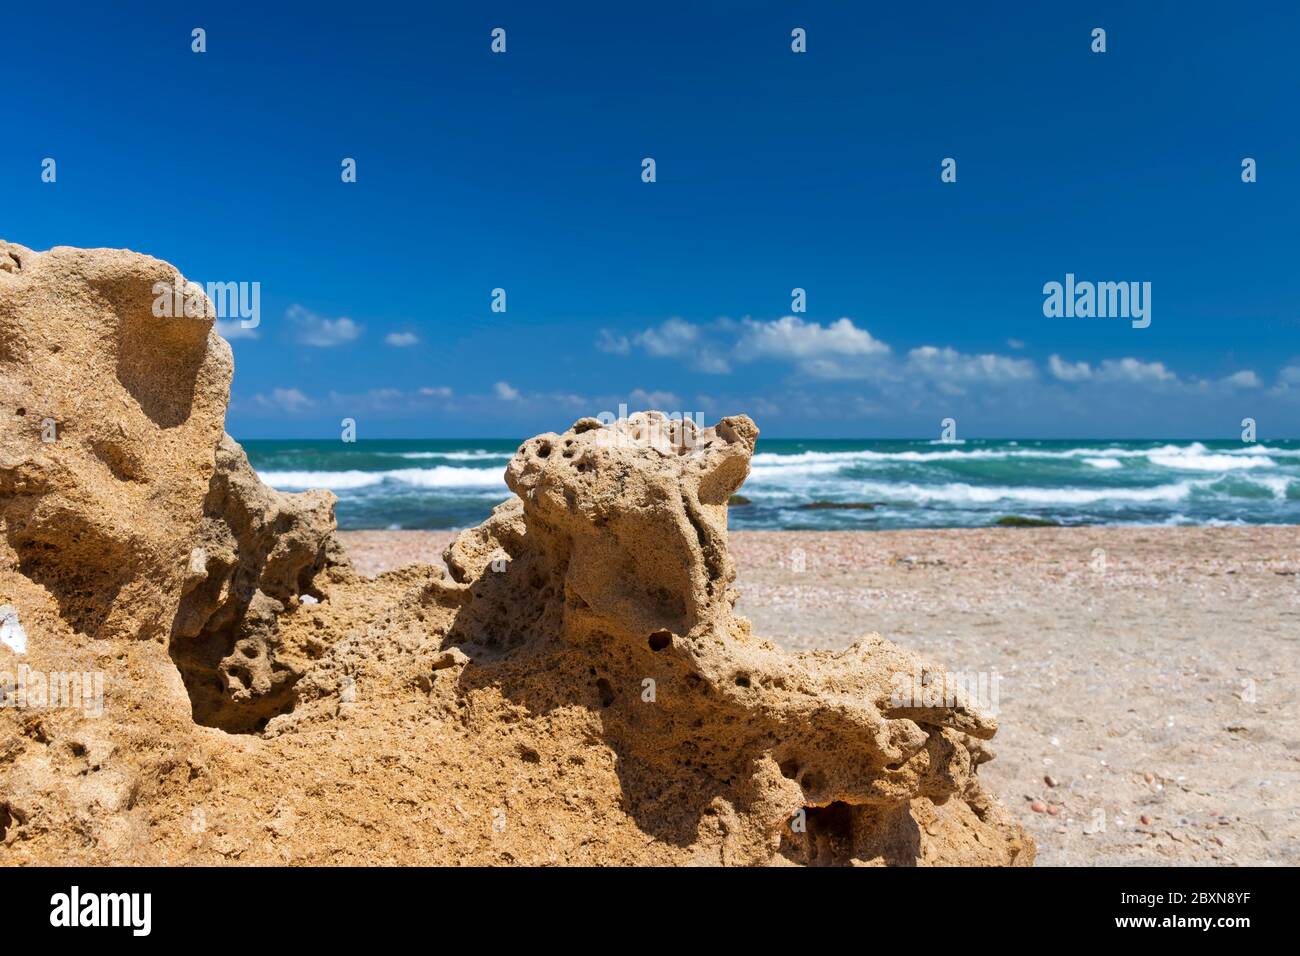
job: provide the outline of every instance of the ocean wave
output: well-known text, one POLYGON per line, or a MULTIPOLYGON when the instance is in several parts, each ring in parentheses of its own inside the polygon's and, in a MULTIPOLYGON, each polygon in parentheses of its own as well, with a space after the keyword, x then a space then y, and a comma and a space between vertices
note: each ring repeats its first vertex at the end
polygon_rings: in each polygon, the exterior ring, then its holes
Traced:
POLYGON ((1177 446, 1165 446, 1161 449, 1137 450, 1117 448, 1086 448, 1062 450, 991 449, 883 452, 864 450, 838 452, 758 453, 753 456, 752 463, 755 468, 788 469, 802 469, 812 466, 834 465, 839 466, 867 462, 923 463, 941 461, 990 461, 1016 459, 1074 459, 1086 457, 1140 457, 1155 451, 1177 452, 1177 446))
POLYGON ((1300 482, 1288 477, 1251 475, 1233 479, 1197 479, 1146 487, 1102 487, 1098 488, 983 486, 960 483, 929 485, 877 482, 855 484, 854 492, 885 502, 903 502, 911 504, 941 503, 958 505, 989 504, 1006 501, 1049 506, 1073 506, 1108 503, 1151 503, 1183 501, 1193 496, 1225 498, 1258 497, 1249 493, 1248 488, 1258 488, 1268 498, 1287 500, 1291 487, 1300 487, 1300 482))
POLYGON ((780 472, 799 474, 830 473, 841 467, 873 462, 923 463, 934 462, 998 461, 1015 459, 1080 460, 1099 468, 1118 468, 1118 460, 1144 458, 1158 467, 1174 469, 1214 471, 1279 466, 1274 457, 1300 457, 1300 451, 1248 445, 1240 449, 1225 449, 1212 452, 1200 441, 1184 445, 1166 444, 1150 448, 1084 447, 1057 450, 1021 448, 886 452, 867 450, 783 453, 756 453, 752 459, 753 471, 770 475, 780 472), (1098 465, 1098 461, 1117 462, 1098 465))
MULTIPOLYGON (((969 441, 963 445, 924 441, 768 441, 753 458, 749 480, 741 491, 751 505, 734 509, 730 519, 737 528, 821 528, 984 527, 1003 515, 1039 515, 1066 524, 1237 524, 1300 522, 1300 442, 1242 443, 1222 441, 1162 440, 1132 441, 1098 438, 1075 441, 969 441), (878 504, 873 510, 809 509, 801 506, 817 501, 878 504)), ((479 522, 495 503, 508 496, 503 474, 514 445, 472 441, 358 445, 284 443, 264 451, 254 445, 249 454, 265 483, 283 490, 333 489, 340 496, 339 520, 346 527, 463 527, 479 522)))
POLYGON ((761 465, 751 466, 749 483, 779 482, 792 477, 823 474, 831 475, 838 474, 849 462, 823 462, 819 461, 802 464, 780 465, 761 465))
POLYGON ((1220 471, 1266 467, 1277 467, 1277 462, 1269 457, 1254 455, 1249 456, 1188 450, 1184 452, 1167 454, 1151 454, 1147 456, 1152 463, 1160 467, 1172 469, 1206 471, 1220 471))
POLYGON ((950 504, 991 504, 1001 502, 1021 502, 1040 505, 1080 505, 1107 502, 1168 502, 1185 500, 1197 488, 1205 487, 1209 482, 1189 481, 1144 488, 1101 488, 977 486, 966 483, 951 483, 931 486, 923 485, 867 482, 859 485, 858 490, 867 497, 887 502, 900 500, 910 504, 925 504, 935 502, 950 504))
POLYGON ((343 471, 271 471, 259 472, 259 477, 271 487, 282 490, 304 490, 315 489, 348 490, 391 482, 425 488, 505 488, 502 468, 465 468, 450 466, 436 466, 431 468, 413 468, 378 471, 347 470, 343 471))
POLYGON ((419 452, 381 452, 373 453, 378 455, 413 460, 444 459, 458 461, 500 460, 504 463, 513 457, 513 452, 494 452, 483 450, 471 450, 473 451, 419 452))
POLYGON ((1269 491, 1274 498, 1286 499, 1292 487, 1297 485, 1296 479, 1283 475, 1272 476, 1252 474, 1248 476, 1240 476, 1238 480, 1246 485, 1260 487, 1269 491))

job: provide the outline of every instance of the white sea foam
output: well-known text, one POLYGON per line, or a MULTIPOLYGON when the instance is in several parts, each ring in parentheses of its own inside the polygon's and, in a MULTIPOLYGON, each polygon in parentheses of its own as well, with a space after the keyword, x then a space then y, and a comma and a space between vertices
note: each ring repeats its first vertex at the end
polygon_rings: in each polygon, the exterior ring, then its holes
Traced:
MULTIPOLYGON (((952 460, 961 461, 1019 459, 1140 458, 1145 457, 1166 467, 1191 467, 1185 463, 1216 462, 1205 469, 1260 466, 1242 463, 1260 461, 1260 456, 1300 457, 1300 450, 1275 449, 1257 445, 1244 445, 1239 449, 1222 449, 1211 453, 1200 441, 1185 445, 1167 444, 1151 448, 1091 447, 1060 449, 995 448, 962 450, 881 452, 869 450, 838 451, 832 452, 808 451, 788 454, 759 452, 753 456, 752 462, 755 467, 790 467, 827 463, 847 464, 872 461, 921 462, 952 460)), ((1275 461, 1265 458, 1262 464, 1277 465, 1275 461)))
POLYGON ((1172 453, 1181 450, 1176 446, 1162 446, 1162 448, 1145 450, 1114 448, 1084 448, 1064 450, 992 449, 880 452, 867 450, 836 452, 824 452, 810 451, 791 454, 759 453, 753 456, 752 463, 757 468, 801 468, 813 465, 848 465, 865 462, 889 462, 920 463, 938 461, 968 461, 1022 459, 1075 459, 1085 457, 1140 457, 1156 452, 1172 453))
MULTIPOLYGON (((734 511, 733 519, 740 527, 879 527, 984 526, 997 514, 1042 513, 1066 522, 1205 524, 1292 520, 1300 503, 1300 447, 1191 441, 1137 443, 1100 439, 1071 445, 972 441, 964 445, 919 442, 850 447, 813 444, 787 453, 762 450, 753 458, 749 479, 741 493, 751 497, 754 507, 734 511), (815 500, 882 503, 872 512, 803 511, 799 506, 815 500)), ((502 475, 511 453, 466 445, 441 451, 420 448, 368 452, 366 458, 303 459, 295 448, 278 470, 269 460, 262 480, 281 490, 332 489, 342 496, 341 515, 356 507, 379 527, 418 503, 438 520, 468 521, 479 501, 485 510, 508 494, 502 475), (375 472, 348 467, 360 460, 383 462, 375 472), (326 469, 295 470, 309 461, 326 469)))
POLYGON ((327 489, 355 489, 380 484, 387 481, 423 488, 477 488, 504 487, 503 468, 465 468, 450 466, 436 466, 431 468, 412 468, 377 471, 348 470, 344 471, 268 471, 259 473, 259 477, 271 487, 286 490, 327 489))
POLYGON ((1104 502, 1144 502, 1181 501, 1207 482, 1189 481, 1144 488, 1101 488, 976 486, 965 483, 952 483, 930 486, 913 484, 868 482, 859 484, 857 489, 866 497, 888 501, 904 501, 920 504, 935 502, 958 504, 981 504, 1007 501, 1046 505, 1077 505, 1104 502))
POLYGON ((1273 494, 1275 498, 1283 499, 1287 497, 1288 490, 1294 479, 1284 476, 1251 475, 1244 478, 1248 483, 1258 485, 1269 489, 1273 494))
POLYGON ((427 451, 419 452, 380 452, 375 454, 413 460, 443 459, 457 461, 468 461, 499 460, 504 463, 513 456, 513 452, 493 452, 481 450, 436 452, 427 451))
POLYGON ((1212 453, 1190 450, 1162 454, 1152 453, 1147 456, 1152 463, 1160 467, 1183 470, 1212 471, 1221 471, 1267 467, 1276 467, 1277 463, 1271 458, 1254 455, 1250 456, 1212 453))

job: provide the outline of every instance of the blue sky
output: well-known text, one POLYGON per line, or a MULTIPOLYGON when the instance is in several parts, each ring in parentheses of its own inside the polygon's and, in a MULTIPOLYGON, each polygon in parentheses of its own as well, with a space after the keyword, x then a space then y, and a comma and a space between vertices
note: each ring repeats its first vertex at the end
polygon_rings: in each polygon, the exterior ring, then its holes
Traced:
POLYGON ((7 12, 0 50, 12 90, 0 153, 0 236, 40 250, 55 245, 127 247, 168 259, 195 281, 261 283, 261 325, 232 340, 237 364, 228 428, 237 438, 338 435, 342 417, 356 418, 359 437, 521 436, 626 404, 716 415, 748 411, 771 436, 926 436, 952 416, 962 437, 1233 437, 1254 416, 1262 439, 1300 435, 1300 292, 1297 283, 1300 136, 1295 107, 1300 9, 1292 2, 1233 7, 1182 2, 866 5, 740 3, 311 5, 277 11, 264 4, 133 5, 129 17, 110 5, 21 5, 7 12), (1042 286, 1069 273, 1082 280, 1151 282, 1151 326, 1135 330, 1126 318, 1045 318, 1042 286), (1257 160, 1258 182, 1241 182, 1242 158, 1257 160), (207 30, 207 53, 191 52, 192 28, 207 30), (357 182, 341 182, 342 158, 356 158, 357 182), (957 160, 957 182, 940 182, 943 158, 957 160), (793 28, 807 30, 807 53, 791 52, 793 28), (506 53, 489 50, 494 27, 506 29, 506 53), (41 182, 43 158, 57 160, 57 182, 41 182), (491 312, 492 289, 506 289, 507 312, 491 312), (1106 29, 1106 53, 1091 52, 1093 27, 1106 29), (657 182, 642 182, 642 158, 655 158, 657 182), (793 288, 807 290, 807 312, 792 312, 793 288))

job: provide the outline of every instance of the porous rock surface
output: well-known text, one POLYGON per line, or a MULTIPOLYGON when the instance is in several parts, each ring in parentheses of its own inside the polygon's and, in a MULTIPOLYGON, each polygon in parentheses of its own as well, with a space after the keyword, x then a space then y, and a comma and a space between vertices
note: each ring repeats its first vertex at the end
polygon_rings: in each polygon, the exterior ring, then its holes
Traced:
POLYGON ((978 782, 996 722, 963 697, 924 707, 890 697, 899 674, 942 679, 942 671, 872 634, 842 653, 784 654, 735 615, 734 567, 727 546, 727 501, 745 479, 759 430, 746 416, 727 417, 709 429, 649 411, 609 424, 591 418, 523 443, 506 471, 513 497, 448 547, 443 568, 412 565, 367 581, 353 573, 334 538, 333 497, 324 491, 291 496, 264 487, 222 427, 231 374, 230 349, 212 328, 211 306, 186 319, 153 316, 153 284, 185 281, 167 263, 124 251, 57 248, 43 254, 0 242, 0 604, 13 606, 29 636, 23 655, 0 646, 0 679, 25 667, 44 674, 103 674, 104 707, 0 707, 0 863, 147 863, 1030 864, 1033 843, 978 782))

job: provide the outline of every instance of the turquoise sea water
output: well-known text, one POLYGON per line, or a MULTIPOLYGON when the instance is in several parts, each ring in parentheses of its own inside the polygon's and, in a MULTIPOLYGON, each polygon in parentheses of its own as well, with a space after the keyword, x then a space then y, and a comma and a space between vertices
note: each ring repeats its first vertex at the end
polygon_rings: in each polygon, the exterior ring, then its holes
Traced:
MULTIPOLYGON (((1008 515, 1066 524, 1205 524, 1300 523, 1300 440, 1246 444, 1226 441, 1030 441, 972 440, 948 445, 933 441, 760 440, 749 478, 739 493, 752 503, 730 509, 733 528, 801 529, 951 527, 985 527, 1008 515), (813 502, 874 503, 871 509, 803 509, 813 502)), ((251 462, 266 483, 283 490, 330 488, 340 497, 337 512, 341 528, 447 529, 476 525, 509 493, 501 476, 518 443, 510 440, 309 441, 245 441, 251 462)))

